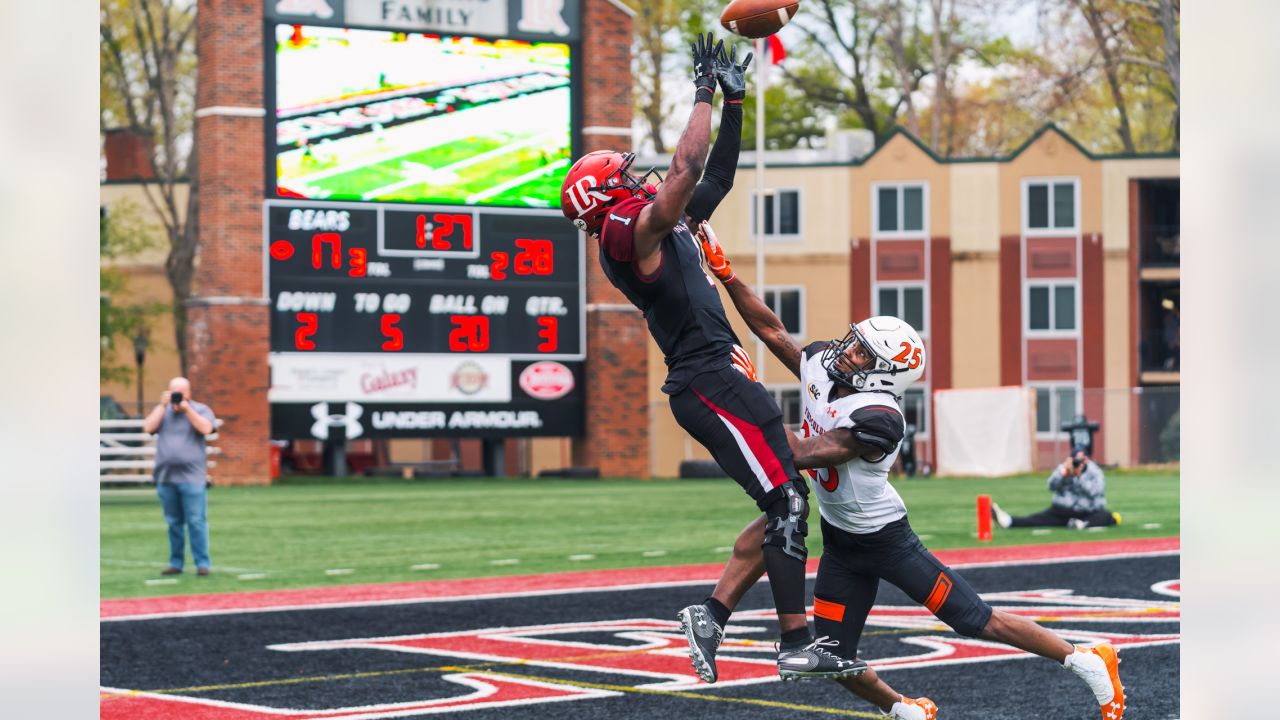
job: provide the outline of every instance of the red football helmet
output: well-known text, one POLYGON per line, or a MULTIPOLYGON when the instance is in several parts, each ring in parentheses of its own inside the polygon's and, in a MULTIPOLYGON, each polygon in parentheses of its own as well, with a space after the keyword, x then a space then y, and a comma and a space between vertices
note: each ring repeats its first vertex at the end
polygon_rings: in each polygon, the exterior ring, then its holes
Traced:
POLYGON ((620 201, 632 197, 644 197, 651 200, 656 194, 656 188, 646 180, 653 171, 638 179, 630 173, 629 169, 635 159, 635 154, 604 150, 589 153, 580 158, 570 169, 562 186, 561 195, 561 210, 579 228, 590 235, 599 233, 608 209, 620 201))

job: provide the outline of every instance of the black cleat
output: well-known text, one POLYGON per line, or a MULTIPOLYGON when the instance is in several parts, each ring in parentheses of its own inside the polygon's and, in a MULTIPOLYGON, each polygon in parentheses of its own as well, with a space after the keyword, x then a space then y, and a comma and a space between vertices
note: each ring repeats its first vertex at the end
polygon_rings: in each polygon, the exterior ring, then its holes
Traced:
POLYGON ((724 635, 724 630, 716 623, 707 607, 701 603, 683 608, 677 615, 689 646, 688 652, 693 668, 702 680, 708 684, 715 683, 718 677, 715 661, 715 655, 724 635))
POLYGON ((806 646, 796 650, 779 652, 778 660, 779 676, 785 681, 813 678, 835 678, 857 676, 866 671, 869 667, 865 661, 844 659, 830 652, 824 648, 838 646, 838 641, 827 642, 828 637, 824 636, 806 646))

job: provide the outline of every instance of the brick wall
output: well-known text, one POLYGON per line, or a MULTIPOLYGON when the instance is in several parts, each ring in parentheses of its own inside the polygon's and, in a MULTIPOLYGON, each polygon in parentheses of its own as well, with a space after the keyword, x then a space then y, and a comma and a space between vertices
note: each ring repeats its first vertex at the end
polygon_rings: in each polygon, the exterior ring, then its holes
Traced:
MULTIPOLYGON (((587 293, 586 436, 573 442, 573 464, 598 467, 603 476, 649 477, 649 419, 647 373, 647 346, 651 341, 642 315, 603 277, 595 241, 587 240, 587 293)), ((630 128, 632 115, 631 98, 630 44, 617 38, 630 39, 632 27, 630 16, 606 0, 584 0, 583 125, 587 127, 630 128)), ((602 149, 630 151, 630 138, 621 135, 591 134, 584 136, 584 153, 602 149)))
POLYGON ((221 484, 269 483, 268 340, 268 311, 262 293, 263 116, 252 113, 263 108, 262 4, 254 1, 200 0, 197 13, 198 57, 197 109, 228 107, 243 111, 238 114, 207 114, 197 119, 196 132, 200 249, 191 302, 188 306, 188 370, 195 394, 209 404, 225 422, 218 444, 223 451, 210 475, 221 484))

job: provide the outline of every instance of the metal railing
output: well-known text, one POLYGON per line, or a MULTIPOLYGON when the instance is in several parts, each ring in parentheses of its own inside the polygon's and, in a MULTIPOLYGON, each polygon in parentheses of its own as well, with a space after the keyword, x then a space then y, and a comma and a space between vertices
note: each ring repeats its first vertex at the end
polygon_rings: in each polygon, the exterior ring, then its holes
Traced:
MULTIPOLYGON (((143 419, 100 419, 99 451, 100 483, 151 483, 153 479, 155 449, 154 436, 143 431, 143 419)), ((206 446, 207 455, 213 456, 221 454, 221 448, 206 446)), ((209 443, 218 439, 217 429, 205 438, 209 443)), ((208 467, 216 467, 216 461, 209 459, 208 467)), ((215 426, 222 427, 223 421, 218 419, 215 426)))

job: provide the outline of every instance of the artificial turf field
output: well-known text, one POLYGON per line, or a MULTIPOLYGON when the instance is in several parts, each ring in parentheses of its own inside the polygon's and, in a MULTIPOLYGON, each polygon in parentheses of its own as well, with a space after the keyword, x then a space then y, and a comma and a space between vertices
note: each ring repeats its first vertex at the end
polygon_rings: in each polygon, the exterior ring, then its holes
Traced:
MULTIPOLYGON (((875 709, 828 681, 779 684, 770 642, 777 633, 769 590, 761 584, 747 594, 730 624, 717 685, 702 685, 691 672, 673 612, 708 595, 734 534, 754 513, 729 481, 428 480, 399 482, 340 479, 260 488, 214 488, 210 497, 214 575, 159 585, 166 532, 150 493, 104 494, 102 505, 101 717, 105 720, 367 719, 461 713, 475 720, 522 718, 715 718, 880 717, 875 709)), ((1077 643, 1108 640, 1120 648, 1130 718, 1179 718, 1180 570, 1178 548, 1178 477, 1172 473, 1110 473, 1108 504, 1125 512, 1125 524, 1099 531, 997 531, 996 542, 975 547, 973 495, 989 492, 1014 513, 1038 510, 1047 498, 1042 478, 898 481, 917 531, 992 604, 1039 621, 1077 643)), ((858 652, 903 694, 927 694, 940 704, 940 718, 1098 718, 1098 709, 1084 685, 1053 663, 999 646, 958 637, 892 587, 883 583, 858 652)))
MULTIPOLYGON (((520 718, 729 718, 755 720, 837 716, 876 718, 875 709, 828 681, 778 684, 771 642, 778 634, 767 589, 759 585, 744 598, 729 625, 719 658, 720 683, 704 685, 691 672, 673 611, 708 594, 717 566, 698 566, 702 580, 688 581, 680 568, 602 571, 486 580, 396 584, 397 593, 415 584, 419 596, 393 598, 386 585, 352 586, 336 600, 330 591, 305 590, 105 601, 101 634, 102 720, 266 720, 276 718, 364 720, 457 713, 476 720, 520 718)), ((1130 718, 1179 718, 1180 586, 1177 541, 1156 539, 982 550, 992 562, 964 560, 975 551, 939 551, 993 605, 1034 619, 1076 643, 1109 641, 1120 650, 1130 718), (1031 563, 1016 560, 1028 551, 1057 553, 1058 559, 1031 563)), ((883 584, 857 650, 900 693, 933 697, 944 719, 1098 718, 1098 706, 1083 683, 1054 663, 1000 645, 958 637, 891 586, 883 584)))
MULTIPOLYGON (((754 506, 730 480, 658 480, 443 479, 411 480, 355 479, 286 481, 271 487, 213 487, 208 495, 213 575, 197 578, 191 570, 175 579, 158 577, 168 557, 166 528, 153 490, 104 491, 101 503, 100 569, 102 598, 269 589, 689 564, 723 561, 738 531, 755 516, 754 506)), ((911 524, 932 550, 976 546, 975 497, 988 493, 1014 515, 1043 509, 1050 499, 1042 475, 997 479, 894 479, 909 509, 911 524)), ((1123 513, 1124 524, 1090 533, 1065 528, 996 530, 993 546, 1095 539, 1141 538, 1179 535, 1179 479, 1176 472, 1108 472, 1108 505, 1123 513)), ((820 533, 810 533, 811 557, 819 555, 820 533)))

